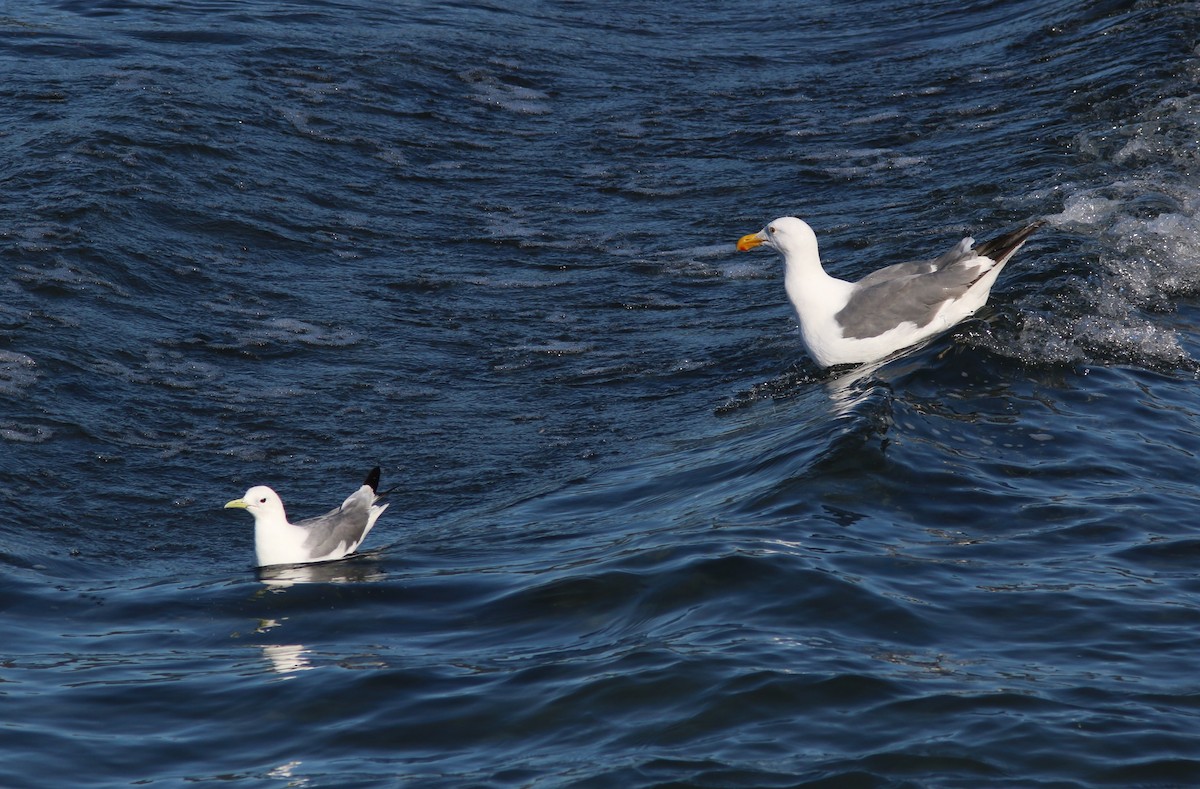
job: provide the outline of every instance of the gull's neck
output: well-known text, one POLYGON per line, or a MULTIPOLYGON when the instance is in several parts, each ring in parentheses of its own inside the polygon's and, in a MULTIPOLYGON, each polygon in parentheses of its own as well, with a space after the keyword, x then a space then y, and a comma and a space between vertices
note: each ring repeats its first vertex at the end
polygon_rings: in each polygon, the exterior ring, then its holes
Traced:
POLYGON ((785 289, 803 325, 807 316, 815 316, 840 310, 852 284, 829 275, 822 267, 815 236, 810 236, 784 252, 785 268, 785 289))
POLYGON ((258 565, 289 564, 301 562, 307 558, 303 550, 303 543, 307 533, 302 529, 288 523, 285 512, 281 510, 277 512, 265 513, 256 513, 255 518, 255 549, 258 565))

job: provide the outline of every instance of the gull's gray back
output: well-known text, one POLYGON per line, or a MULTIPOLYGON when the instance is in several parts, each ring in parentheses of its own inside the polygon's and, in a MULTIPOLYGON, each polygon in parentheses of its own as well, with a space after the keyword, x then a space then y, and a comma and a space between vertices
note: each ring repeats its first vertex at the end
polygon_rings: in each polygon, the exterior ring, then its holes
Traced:
POLYGON ((361 540, 369 519, 370 509, 374 499, 374 494, 369 487, 365 486, 344 502, 342 506, 323 515, 299 522, 295 525, 303 527, 309 531, 304 546, 314 558, 325 556, 336 550, 343 543, 346 550, 354 548, 361 540))
POLYGON ((847 338, 868 339, 884 333, 907 321, 920 328, 928 324, 946 301, 961 297, 982 274, 978 266, 961 265, 979 256, 970 248, 974 240, 966 238, 949 251, 931 261, 901 263, 873 272, 857 283, 846 306, 834 316, 847 338))

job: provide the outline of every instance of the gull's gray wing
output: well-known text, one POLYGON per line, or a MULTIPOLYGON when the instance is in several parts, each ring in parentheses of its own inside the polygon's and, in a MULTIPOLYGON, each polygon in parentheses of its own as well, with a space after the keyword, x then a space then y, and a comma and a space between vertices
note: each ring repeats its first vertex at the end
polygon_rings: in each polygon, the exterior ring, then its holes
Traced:
POLYGON ((907 322, 919 327, 927 325, 945 302, 962 297, 973 284, 993 266, 967 266, 960 263, 931 272, 914 274, 888 279, 864 286, 856 285, 846 306, 834 316, 845 337, 860 339, 875 337, 907 322))
POLYGON ((845 307, 834 316, 845 337, 860 339, 875 337, 907 322, 919 327, 927 325, 945 302, 962 297, 981 277, 1006 262, 1035 230, 1043 225, 1044 221, 1038 221, 989 241, 972 250, 974 239, 965 238, 949 251, 930 261, 898 264, 881 269, 865 277, 856 284, 845 307))
POLYGON ((974 240, 968 237, 959 242, 955 247, 933 260, 909 262, 892 265, 875 271, 869 274, 856 284, 865 287, 887 281, 905 278, 911 276, 929 274, 955 262, 960 262, 976 255, 971 250, 974 240))
POLYGON ((344 544, 344 552, 350 552, 359 544, 365 535, 369 521, 370 509, 375 499, 375 492, 365 484, 343 502, 341 506, 323 515, 300 521, 295 524, 309 531, 303 547, 315 558, 327 556, 344 544))

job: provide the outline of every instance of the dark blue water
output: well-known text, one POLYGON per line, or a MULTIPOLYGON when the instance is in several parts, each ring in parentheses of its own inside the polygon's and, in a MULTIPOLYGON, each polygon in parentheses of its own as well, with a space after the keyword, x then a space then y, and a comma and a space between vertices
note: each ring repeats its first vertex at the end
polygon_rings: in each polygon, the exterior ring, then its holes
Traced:
POLYGON ((1200 785, 1198 461, 1200 449, 1200 9, 1195 2, 628 3, 83 2, 0 4, 0 568, 0 786, 468 787, 1067 787, 1200 785), (824 373, 807 362, 774 255, 736 255, 733 240, 786 213, 815 226, 830 270, 848 278, 1046 217, 978 317, 909 356, 857 374, 824 373), (362 557, 331 565, 256 573, 250 519, 220 507, 255 483, 275 486, 295 517, 322 512, 346 496, 376 462, 396 490, 362 557))

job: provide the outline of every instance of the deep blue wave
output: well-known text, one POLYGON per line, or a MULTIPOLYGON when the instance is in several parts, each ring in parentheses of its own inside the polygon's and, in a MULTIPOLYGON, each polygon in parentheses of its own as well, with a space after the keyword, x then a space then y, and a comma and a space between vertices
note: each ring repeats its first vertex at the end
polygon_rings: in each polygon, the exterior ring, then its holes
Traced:
POLYGON ((0 170, 8 209, 0 220, 0 483, 7 517, 0 521, 0 688, 7 709, 0 786, 722 786, 1186 786, 1200 780, 1194 742, 1195 494, 1199 172, 1195 2, 865 2, 841 5, 638 6, 622 4, 132 3, 9 4, 0 16, 0 170), (871 369, 820 371, 806 359, 773 257, 735 254, 732 240, 788 213, 816 227, 828 268, 849 278, 1041 217, 1050 220, 1008 267, 981 314, 925 347, 871 369), (272 484, 298 517, 332 507, 377 462, 396 490, 363 555, 330 565, 254 570, 250 522, 219 507, 252 484, 272 484))

